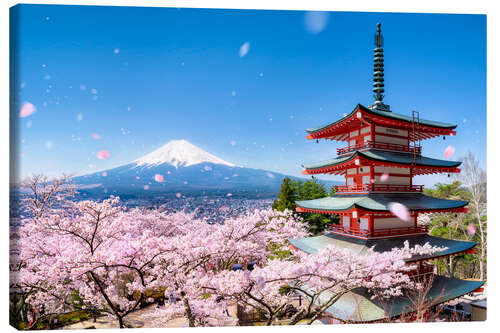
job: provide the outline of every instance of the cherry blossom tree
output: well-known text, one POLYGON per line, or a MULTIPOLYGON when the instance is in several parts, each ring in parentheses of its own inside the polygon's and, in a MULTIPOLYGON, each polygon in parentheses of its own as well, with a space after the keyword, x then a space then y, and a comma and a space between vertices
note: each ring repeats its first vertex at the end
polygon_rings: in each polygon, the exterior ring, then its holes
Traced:
POLYGON ((287 323, 293 325, 304 319, 308 319, 308 324, 313 323, 316 319, 345 294, 357 288, 366 288, 372 293, 373 297, 388 298, 402 295, 405 288, 417 289, 422 286, 412 280, 407 273, 415 269, 415 265, 406 265, 405 260, 416 254, 430 254, 444 249, 427 245, 410 248, 406 242, 404 248, 378 253, 371 249, 365 254, 361 255, 352 253, 348 250, 335 248, 331 246, 324 249, 315 254, 308 254, 301 252, 297 252, 292 260, 280 260, 276 259, 268 261, 265 267, 249 271, 221 272, 212 276, 206 276, 199 282, 213 293, 227 300, 231 299, 237 302, 266 314, 266 324, 270 326, 278 316, 282 315, 297 293, 303 295, 308 300, 287 323))

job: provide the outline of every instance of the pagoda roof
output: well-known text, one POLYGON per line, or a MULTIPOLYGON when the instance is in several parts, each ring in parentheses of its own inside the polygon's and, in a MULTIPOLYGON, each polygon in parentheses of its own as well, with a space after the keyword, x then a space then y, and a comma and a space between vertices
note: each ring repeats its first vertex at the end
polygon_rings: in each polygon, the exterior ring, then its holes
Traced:
MULTIPOLYGON (((328 173, 338 168, 331 168, 353 161, 356 157, 371 161, 377 161, 383 164, 396 164, 406 166, 413 166, 436 169, 437 168, 447 168, 454 169, 462 163, 458 161, 450 161, 431 158, 406 152, 399 152, 376 149, 372 148, 364 151, 356 151, 348 155, 342 156, 319 162, 303 165, 304 169, 303 174, 328 173)), ((453 172, 456 170, 449 170, 449 172, 453 172)))
MULTIPOLYGON (((334 304, 325 311, 330 316, 346 322, 355 322, 359 323, 379 321, 400 316, 400 315, 413 312, 412 301, 408 296, 401 296, 388 299, 370 299, 373 295, 364 288, 358 288, 341 296, 334 304)), ((452 300, 469 293, 481 287, 485 283, 482 281, 475 281, 463 280, 441 276, 434 276, 432 286, 425 296, 425 299, 433 305, 440 304, 452 300)))
POLYGON ((333 213, 350 211, 356 209, 378 212, 390 212, 388 205, 392 202, 397 202, 406 206, 409 211, 436 212, 447 210, 453 210, 462 208, 469 203, 466 201, 441 199, 428 196, 421 193, 370 193, 368 194, 336 194, 332 196, 318 199, 301 201, 296 201, 297 206, 304 211, 327 213, 333 213))
POLYGON ((476 244, 475 242, 461 241, 436 237, 428 235, 421 235, 403 238, 377 239, 360 239, 341 235, 333 233, 312 237, 308 237, 297 239, 289 239, 288 242, 296 248, 310 254, 316 253, 320 250, 330 245, 339 248, 346 249, 358 255, 366 255, 370 248, 379 253, 390 251, 394 248, 404 248, 404 241, 408 241, 410 248, 418 245, 422 246, 428 242, 431 246, 445 247, 448 249, 429 255, 415 255, 405 261, 410 262, 420 260, 424 260, 451 255, 467 251, 473 248, 476 244))
MULTIPOLYGON (((374 122, 382 125, 385 124, 390 124, 394 126, 400 126, 408 129, 412 129, 413 117, 388 111, 384 111, 368 108, 358 103, 355 108, 349 114, 334 122, 318 127, 306 129, 306 132, 309 134, 308 139, 314 139, 322 137, 328 137, 332 134, 339 134, 338 129, 353 123, 357 124, 362 121, 369 122, 374 122), (356 116, 358 111, 363 112, 363 117, 356 116)), ((441 135, 454 135, 453 129, 457 128, 457 124, 453 124, 429 120, 423 119, 419 119, 418 124, 420 133, 418 138, 413 138, 411 135, 411 140, 428 138, 441 135), (434 132, 431 134, 427 132, 434 132)), ((340 132, 348 131, 344 129, 340 132)), ((334 139, 340 139, 340 137, 334 139)))

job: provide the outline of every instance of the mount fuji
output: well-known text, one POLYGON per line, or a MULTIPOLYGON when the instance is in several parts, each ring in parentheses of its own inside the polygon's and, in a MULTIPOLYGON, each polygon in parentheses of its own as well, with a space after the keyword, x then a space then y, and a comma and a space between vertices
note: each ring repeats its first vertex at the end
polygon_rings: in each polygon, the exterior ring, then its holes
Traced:
MULTIPOLYGON (((201 196, 205 195, 226 196, 239 196, 263 198, 276 196, 279 191, 283 179, 287 175, 264 170, 242 167, 226 161, 203 150, 185 140, 173 140, 154 151, 142 157, 124 165, 111 169, 73 178, 73 183, 77 185, 79 192, 86 196, 98 196, 119 195, 126 198, 143 197, 163 194, 167 196, 201 196)), ((336 182, 325 182, 330 185, 336 182)))

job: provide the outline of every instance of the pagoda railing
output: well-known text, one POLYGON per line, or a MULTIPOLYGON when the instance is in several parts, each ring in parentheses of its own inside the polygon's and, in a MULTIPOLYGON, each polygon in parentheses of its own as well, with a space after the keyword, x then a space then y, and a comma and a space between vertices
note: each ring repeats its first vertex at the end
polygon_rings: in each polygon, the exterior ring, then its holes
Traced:
POLYGON ((376 229, 371 232, 369 230, 352 227, 347 227, 340 225, 332 224, 330 228, 332 232, 344 234, 349 235, 360 236, 365 238, 384 237, 389 237, 406 235, 413 234, 424 234, 428 232, 428 226, 416 226, 396 228, 392 228, 376 229))
POLYGON ((391 150, 404 152, 415 153, 420 155, 422 150, 422 146, 409 146, 390 143, 378 142, 368 141, 361 144, 358 144, 354 146, 350 146, 342 148, 337 148, 337 155, 344 155, 358 150, 374 148, 386 150, 391 150))
POLYGON ((422 192, 424 187, 423 185, 406 185, 384 184, 364 184, 362 185, 340 185, 334 186, 336 193, 356 193, 379 192, 422 192))

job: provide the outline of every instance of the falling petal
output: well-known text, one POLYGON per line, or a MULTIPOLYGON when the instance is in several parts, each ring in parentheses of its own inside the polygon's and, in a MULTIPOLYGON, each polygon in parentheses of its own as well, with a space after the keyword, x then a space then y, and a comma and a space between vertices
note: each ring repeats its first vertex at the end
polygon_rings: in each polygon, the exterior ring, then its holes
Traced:
POLYGON ((167 171, 167 174, 171 174, 171 171, 167 171))
POLYGON ((260 74, 259 72, 259 76, 262 77, 265 75, 261 72, 260 74))
POLYGON ((117 48, 115 48, 114 51, 115 54, 117 54, 121 51, 117 48))
POLYGON ((97 89, 93 88, 91 89, 91 93, 95 95, 96 93, 97 95, 97 89))
POLYGON ((445 149, 444 156, 445 158, 449 158, 453 155, 455 151, 454 147, 450 146, 449 146, 445 149))
POLYGON ((102 150, 100 151, 96 154, 97 158, 101 159, 103 160, 108 158, 109 156, 109 152, 106 150, 102 150))
POLYGON ((328 24, 329 16, 328 12, 314 11, 310 11, 305 13, 304 20, 305 27, 308 32, 313 34, 317 34, 324 30, 327 24, 328 24))
POLYGON ((36 112, 36 107, 32 104, 29 102, 25 102, 21 108, 19 116, 22 118, 28 117, 29 116, 36 112))
POLYGON ((266 172, 266 176, 270 178, 275 178, 275 177, 272 173, 266 172))
POLYGON ((140 179, 140 176, 136 176, 136 179, 140 179))
POLYGON ((94 165, 93 164, 89 164, 89 168, 92 168, 90 169, 94 168, 94 165))
POLYGON ((224 177, 225 180, 229 180, 230 178, 226 176, 227 177, 224 177))
POLYGON ((187 184, 189 183, 186 181, 184 181, 185 186, 187 184))
POLYGON ((204 169, 206 171, 211 171, 212 169, 213 168, 209 166, 205 166, 204 169))
POLYGON ((150 186, 149 188, 149 185, 145 185, 143 186, 144 190, 149 190, 150 186))
POLYGON ((107 172, 103 172, 102 175, 104 177, 108 176, 107 175, 107 172))
POLYGON ((93 139, 97 139, 96 140, 101 138, 99 134, 97 133, 92 133, 91 136, 93 139))
POLYGON ((469 223, 468 227, 467 228, 467 233, 471 236, 473 236, 475 234, 476 230, 475 226, 473 225, 475 224, 469 223))
POLYGON ((159 174, 155 174, 154 178, 156 182, 163 182, 164 180, 164 179, 163 175, 159 174))
POLYGON ((179 198, 182 196, 181 193, 176 193, 176 197, 179 198))
POLYGON ((407 221, 407 223, 410 219, 410 215, 407 208, 403 205, 400 203, 394 202, 390 202, 388 205, 390 211, 396 216, 402 220, 407 221))
POLYGON ((232 193, 226 193, 228 194, 225 196, 230 197, 232 196, 232 193))
POLYGON ((239 56, 242 57, 246 56, 246 55, 249 51, 250 50, 250 46, 249 42, 244 42, 246 43, 242 44, 239 50, 239 56))
POLYGON ((389 174, 385 173, 381 175, 380 180, 382 182, 386 182, 389 178, 389 174))

